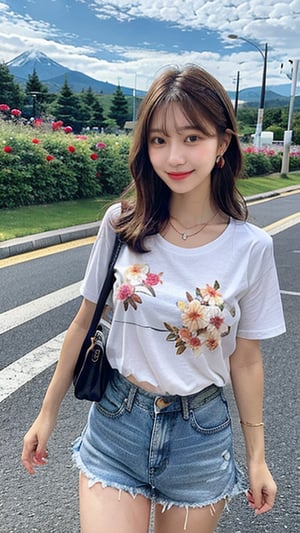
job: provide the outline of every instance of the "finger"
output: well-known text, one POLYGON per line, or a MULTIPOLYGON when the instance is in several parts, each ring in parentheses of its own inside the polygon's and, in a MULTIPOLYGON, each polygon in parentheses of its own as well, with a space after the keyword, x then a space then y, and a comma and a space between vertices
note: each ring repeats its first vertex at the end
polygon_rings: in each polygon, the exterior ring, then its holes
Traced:
POLYGON ((271 510, 273 506, 274 505, 267 504, 269 503, 264 503, 264 504, 261 508, 257 509, 255 509, 255 515, 260 515, 271 510))
POLYGON ((32 457, 26 455, 26 457, 23 453, 21 460, 24 467, 27 471, 29 474, 33 475, 35 472, 33 465, 33 461, 32 457))

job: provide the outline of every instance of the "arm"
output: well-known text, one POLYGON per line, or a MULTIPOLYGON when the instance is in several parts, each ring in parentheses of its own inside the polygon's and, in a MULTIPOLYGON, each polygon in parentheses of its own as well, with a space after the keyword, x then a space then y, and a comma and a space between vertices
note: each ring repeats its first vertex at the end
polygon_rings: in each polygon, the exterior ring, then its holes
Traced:
POLYGON ((264 379, 262 357, 259 345, 259 341, 237 338, 236 350, 230 358, 230 367, 232 384, 238 410, 241 421, 250 423, 255 425, 248 425, 242 424, 243 433, 245 441, 250 488, 248 497, 250 506, 254 509, 256 514, 261 514, 271 509, 274 504, 276 493, 276 485, 270 473, 265 461, 264 438, 264 429, 263 425, 254 426, 263 422, 263 383, 264 379))
POLYGON ((47 458, 47 453, 46 448, 48 440, 55 426, 60 406, 63 399, 72 383, 73 373, 81 346, 84 340, 93 316, 96 305, 84 298, 78 312, 67 331, 63 344, 60 356, 54 373, 44 398, 41 409, 39 414, 24 438, 24 442, 22 456, 22 462, 27 471, 31 474, 34 474, 34 467, 44 464, 47 458))

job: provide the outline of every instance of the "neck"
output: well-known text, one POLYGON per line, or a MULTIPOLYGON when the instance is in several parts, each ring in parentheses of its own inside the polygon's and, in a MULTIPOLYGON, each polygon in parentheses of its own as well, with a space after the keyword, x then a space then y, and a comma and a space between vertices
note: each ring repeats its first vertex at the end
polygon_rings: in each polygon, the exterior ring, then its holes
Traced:
POLYGON ((212 201, 210 197, 198 199, 187 199, 182 195, 180 196, 176 196, 171 198, 170 207, 170 215, 181 222, 185 227, 189 227, 205 223, 217 212, 217 208, 212 201))

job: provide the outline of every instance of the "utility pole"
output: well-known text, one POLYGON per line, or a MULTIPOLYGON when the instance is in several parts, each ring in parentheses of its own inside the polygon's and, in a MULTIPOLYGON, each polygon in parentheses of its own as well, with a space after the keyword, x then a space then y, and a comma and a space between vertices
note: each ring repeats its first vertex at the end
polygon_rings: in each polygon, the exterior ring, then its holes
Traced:
MULTIPOLYGON (((299 59, 293 61, 289 60, 291 64, 291 75, 287 74, 290 80, 292 78, 291 92, 289 110, 287 130, 284 133, 284 141, 282 162, 281 171, 280 177, 286 177, 289 171, 289 154, 292 141, 292 124, 294 105, 298 76, 299 63, 299 59)), ((283 63, 280 67, 283 68, 283 63)))

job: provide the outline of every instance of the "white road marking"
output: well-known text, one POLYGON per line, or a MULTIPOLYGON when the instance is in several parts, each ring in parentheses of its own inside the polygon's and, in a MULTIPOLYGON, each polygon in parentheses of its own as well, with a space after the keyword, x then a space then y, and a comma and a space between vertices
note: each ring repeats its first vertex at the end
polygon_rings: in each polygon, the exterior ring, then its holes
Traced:
POLYGON ((0 373, 0 403, 22 386, 56 362, 58 358, 65 333, 63 332, 46 343, 36 348, 5 368, 0 373))
POLYGON ((77 282, 68 286, 41 297, 22 305, 0 314, 0 334, 4 333, 41 315, 74 299, 80 295, 79 289, 81 282, 77 282))

